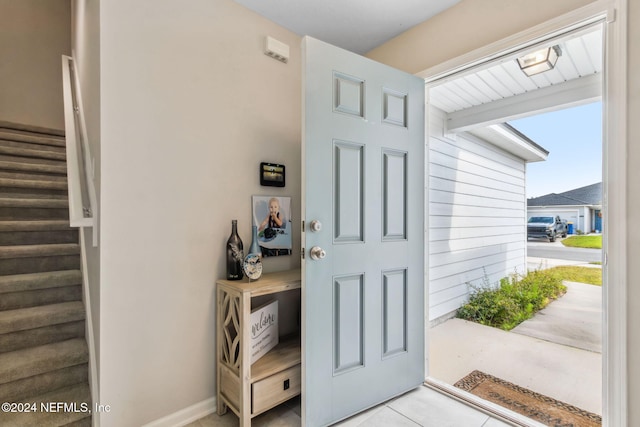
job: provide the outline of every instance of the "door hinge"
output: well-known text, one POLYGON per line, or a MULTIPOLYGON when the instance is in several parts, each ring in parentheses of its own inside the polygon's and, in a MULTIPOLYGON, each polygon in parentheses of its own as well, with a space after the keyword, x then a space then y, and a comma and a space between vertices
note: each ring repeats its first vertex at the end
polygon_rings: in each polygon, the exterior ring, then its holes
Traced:
POLYGON ((305 231, 305 222, 303 219, 301 222, 301 232, 304 233, 305 231))
POLYGON ((302 246, 300 254, 301 258, 301 259, 305 259, 305 248, 303 247, 302 246))

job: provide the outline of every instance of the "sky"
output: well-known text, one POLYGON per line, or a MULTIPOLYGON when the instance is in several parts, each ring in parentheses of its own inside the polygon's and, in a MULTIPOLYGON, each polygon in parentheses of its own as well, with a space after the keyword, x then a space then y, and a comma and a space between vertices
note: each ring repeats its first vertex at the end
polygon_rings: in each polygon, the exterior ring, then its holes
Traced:
POLYGON ((509 122, 514 127, 549 152, 547 160, 527 164, 526 181, 526 190, 527 198, 536 197, 552 193, 560 193, 596 183, 602 181, 602 106, 601 101, 589 104, 534 116, 509 122))

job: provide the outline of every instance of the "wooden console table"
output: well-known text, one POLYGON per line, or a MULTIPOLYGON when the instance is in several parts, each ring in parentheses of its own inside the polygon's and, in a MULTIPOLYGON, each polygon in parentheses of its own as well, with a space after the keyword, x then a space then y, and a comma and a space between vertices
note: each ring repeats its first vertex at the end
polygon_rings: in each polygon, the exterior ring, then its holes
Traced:
POLYGON ((259 280, 250 282, 247 278, 240 281, 218 280, 217 285, 217 403, 218 414, 223 415, 229 407, 239 418, 241 427, 250 427, 252 418, 295 396, 299 395, 301 390, 301 364, 300 333, 280 338, 278 345, 251 365, 250 346, 250 330, 251 299, 258 296, 275 294, 301 288, 301 270, 291 270, 282 272, 264 274, 259 280))

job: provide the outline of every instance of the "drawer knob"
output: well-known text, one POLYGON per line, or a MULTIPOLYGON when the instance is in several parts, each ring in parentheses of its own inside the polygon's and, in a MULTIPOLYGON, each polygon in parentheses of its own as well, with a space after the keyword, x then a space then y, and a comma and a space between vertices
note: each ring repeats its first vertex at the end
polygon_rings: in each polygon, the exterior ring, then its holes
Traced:
POLYGON ((286 390, 290 388, 290 380, 288 379, 286 379, 283 384, 283 390, 286 390))

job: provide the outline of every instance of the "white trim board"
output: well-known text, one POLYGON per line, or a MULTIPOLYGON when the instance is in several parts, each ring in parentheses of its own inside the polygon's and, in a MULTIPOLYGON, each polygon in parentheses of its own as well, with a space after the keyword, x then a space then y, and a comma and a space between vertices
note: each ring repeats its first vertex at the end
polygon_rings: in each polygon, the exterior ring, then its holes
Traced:
POLYGON ((604 229, 603 250, 605 260, 603 266, 604 317, 603 330, 603 426, 627 426, 628 395, 627 364, 627 307, 626 303, 627 287, 627 202, 626 198, 627 108, 627 72, 626 65, 628 0, 598 0, 584 7, 504 39, 445 62, 417 74, 425 79, 428 88, 430 84, 463 73, 494 60, 504 57, 525 48, 529 48, 565 34, 600 22, 604 24, 603 39, 605 60, 602 95, 603 99, 603 193, 604 229))
POLYGON ((596 74, 510 97, 447 114, 447 132, 452 133, 470 130, 482 126, 487 126, 506 122, 533 115, 586 104, 600 100, 602 93, 601 74, 596 74))

